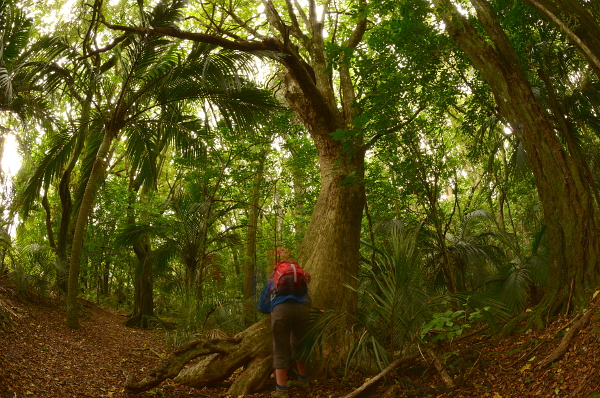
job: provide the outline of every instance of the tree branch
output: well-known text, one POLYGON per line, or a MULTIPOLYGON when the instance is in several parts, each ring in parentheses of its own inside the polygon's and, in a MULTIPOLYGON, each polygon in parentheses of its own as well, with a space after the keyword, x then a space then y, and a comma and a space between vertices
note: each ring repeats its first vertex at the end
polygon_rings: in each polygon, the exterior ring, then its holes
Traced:
POLYGON ((308 30, 309 25, 309 21, 307 16, 303 9, 298 1, 299 0, 294 0, 294 4, 303 22, 307 28, 308 30))
POLYGON ((600 59, 596 55, 587 45, 566 23, 562 22, 560 18, 543 5, 536 0, 527 0, 544 15, 545 15, 555 23, 559 28, 563 30, 568 37, 577 44, 584 53, 590 62, 592 66, 596 71, 600 76, 600 59))
POLYGON ((380 138, 384 136, 395 132, 404 127, 410 123, 425 109, 425 105, 421 105, 414 115, 407 120, 376 135, 371 138, 368 143, 364 145, 363 149, 366 150, 373 146, 376 141, 380 138))
POLYGON ((364 0, 361 0, 359 8, 359 18, 353 32, 344 45, 347 47, 355 48, 361 41, 364 35, 367 26, 367 22, 366 13, 364 13, 364 8, 366 4, 364 0))
POLYGON ((98 49, 97 49, 82 56, 78 58, 78 60, 82 60, 96 55, 110 51, 120 43, 126 39, 128 35, 124 34, 114 39, 110 44, 105 47, 98 49))
POLYGON ((285 42, 288 31, 287 27, 281 18, 277 10, 271 0, 263 0, 263 3, 267 20, 272 27, 275 28, 285 42))
POLYGON ((103 21, 103 24, 110 29, 150 36, 153 35, 160 35, 165 36, 198 42, 213 44, 226 49, 248 52, 259 51, 273 51, 277 52, 282 50, 280 44, 276 39, 270 38, 266 38, 260 41, 248 41, 242 42, 234 41, 213 35, 183 31, 174 28, 162 27, 150 27, 146 28, 126 26, 113 24, 103 21))
POLYGON ((294 7, 291 1, 291 0, 285 0, 287 11, 290 18, 291 23, 291 27, 290 31, 293 35, 293 36, 299 38, 297 39, 305 40, 305 38, 303 34, 299 25, 298 20, 294 11, 294 7))

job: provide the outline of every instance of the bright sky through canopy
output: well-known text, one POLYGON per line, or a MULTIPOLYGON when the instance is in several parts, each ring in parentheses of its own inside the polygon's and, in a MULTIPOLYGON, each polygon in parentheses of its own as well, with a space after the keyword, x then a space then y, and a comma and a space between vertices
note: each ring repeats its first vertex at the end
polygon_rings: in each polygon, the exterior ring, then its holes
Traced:
POLYGON ((14 135, 10 134, 7 134, 4 149, 2 156, 1 164, 3 172, 13 177, 18 171, 21 166, 22 159, 17 150, 17 144, 14 135))

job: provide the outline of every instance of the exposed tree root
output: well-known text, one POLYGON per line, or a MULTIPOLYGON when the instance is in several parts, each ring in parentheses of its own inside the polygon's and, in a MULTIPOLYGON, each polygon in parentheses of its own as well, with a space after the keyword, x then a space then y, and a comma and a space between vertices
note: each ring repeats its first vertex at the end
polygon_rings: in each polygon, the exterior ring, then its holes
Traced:
POLYGON ((269 319, 265 318, 231 339, 219 339, 197 340, 181 345, 162 362, 141 380, 137 382, 130 373, 124 370, 126 376, 125 391, 132 393, 141 393, 157 386, 166 379, 172 379, 176 382, 193 387, 204 387, 223 381, 241 367, 246 368, 229 389, 228 393, 235 396, 255 392, 263 387, 265 382, 272 371, 272 352, 269 319), (183 369, 189 362, 200 357, 205 357, 193 366, 183 369))
POLYGON ((595 301, 584 314, 579 321, 574 324, 563 337, 558 347, 552 351, 549 355, 537 364, 541 368, 546 366, 563 356, 567 351, 570 344, 573 339, 578 332, 589 323, 590 319, 600 306, 600 296, 595 301))
POLYGON ((137 327, 145 329, 152 328, 160 326, 168 330, 172 330, 176 327, 173 323, 164 321, 156 316, 152 315, 142 315, 140 312, 139 314, 129 317, 124 323, 125 326, 132 327, 137 327))
POLYGON ((500 333, 500 336, 505 337, 506 337, 512 334, 518 325, 519 325, 527 318, 528 314, 524 313, 522 313, 511 319, 505 324, 500 333))

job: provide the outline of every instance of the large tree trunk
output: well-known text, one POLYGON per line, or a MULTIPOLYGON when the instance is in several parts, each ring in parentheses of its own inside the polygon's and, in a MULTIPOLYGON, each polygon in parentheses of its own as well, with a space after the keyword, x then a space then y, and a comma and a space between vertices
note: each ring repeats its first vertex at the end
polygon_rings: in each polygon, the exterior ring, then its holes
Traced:
POLYGON ((586 289, 597 285, 599 278, 600 241, 595 223, 596 218, 590 186, 576 153, 569 153, 563 148, 551 123, 533 94, 517 54, 502 29, 489 4, 483 0, 472 0, 479 20, 493 43, 494 48, 481 37, 467 19, 460 14, 448 0, 436 0, 435 4, 443 18, 449 32, 482 75, 494 93, 498 106, 514 132, 523 142, 535 180, 544 211, 551 251, 551 285, 542 305, 545 311, 552 304, 558 309, 568 306, 569 297, 573 297, 577 305, 587 303, 586 289))
POLYGON ((311 293, 314 307, 321 309, 331 309, 352 314, 357 311, 357 293, 345 286, 356 287, 359 262, 360 230, 365 198, 363 179, 363 166, 364 158, 362 154, 351 160, 329 154, 319 156, 321 168, 321 187, 317 201, 301 247, 300 256, 301 263, 312 274, 311 293))
MULTIPOLYGON (((246 41, 234 42, 221 37, 183 31, 166 27, 139 28, 105 24, 110 28, 145 34, 159 34, 202 42, 209 42, 226 48, 243 51, 271 51, 278 54, 278 59, 283 67, 282 73, 286 99, 293 111, 309 132, 317 150, 321 176, 321 184, 318 198, 298 254, 298 261, 312 274, 311 295, 314 307, 350 313, 355 313, 357 309, 357 295, 355 290, 347 288, 357 285, 361 223, 365 200, 364 175, 365 150, 362 131, 354 130, 353 121, 359 110, 355 105, 355 94, 349 65, 344 58, 339 67, 339 97, 333 86, 331 67, 325 58, 324 23, 317 18, 316 2, 309 0, 309 14, 302 14, 301 20, 305 23, 306 32, 301 32, 297 16, 292 13, 291 1, 287 10, 293 26, 285 26, 274 2, 268 0, 264 2, 267 20, 277 37, 264 38, 260 41, 246 41), (289 35, 294 36, 303 46, 302 52, 289 35), (337 133, 341 136, 335 139, 331 133, 337 133)), ((360 44, 366 28, 367 22, 366 13, 359 18, 353 31, 342 45, 349 50, 360 44)), ((242 376, 240 380, 250 386, 260 385, 261 371, 254 375, 242 376)), ((257 341, 270 341, 269 332, 264 330, 253 333, 257 341)), ((170 363, 179 370, 184 364, 178 365, 186 358, 165 360, 165 368, 170 363)), ((197 380, 202 380, 204 372, 212 371, 214 364, 193 376, 197 380)), ((267 363, 258 359, 256 367, 262 370, 267 363)), ((171 377, 176 375, 174 370, 171 377)))
POLYGON ((134 284, 134 304, 132 313, 125 323, 125 326, 146 328, 150 327, 149 320, 154 317, 153 286, 153 279, 152 264, 148 257, 151 250, 150 241, 148 237, 135 244, 134 249, 137 259, 133 280, 134 284))

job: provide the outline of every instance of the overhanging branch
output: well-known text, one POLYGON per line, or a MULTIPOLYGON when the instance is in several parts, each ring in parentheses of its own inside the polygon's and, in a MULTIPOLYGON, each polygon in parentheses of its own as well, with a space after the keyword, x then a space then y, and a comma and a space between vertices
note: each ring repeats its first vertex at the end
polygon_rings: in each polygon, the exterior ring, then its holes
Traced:
POLYGON ((240 42, 234 41, 213 35, 183 31, 174 28, 162 27, 147 27, 147 28, 127 26, 113 24, 103 21, 103 24, 110 29, 149 36, 154 35, 158 35, 211 44, 227 49, 247 52, 260 51, 274 51, 276 52, 281 50, 277 40, 270 38, 266 38, 261 41, 250 41, 240 42))

